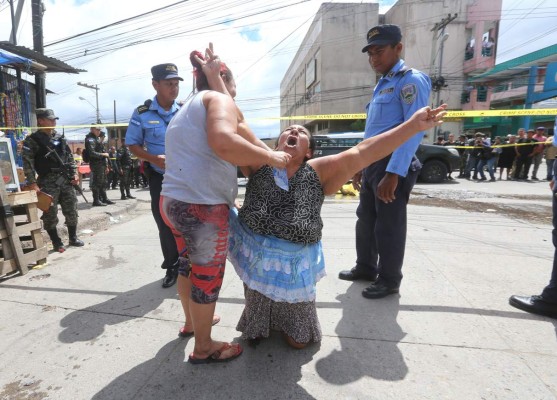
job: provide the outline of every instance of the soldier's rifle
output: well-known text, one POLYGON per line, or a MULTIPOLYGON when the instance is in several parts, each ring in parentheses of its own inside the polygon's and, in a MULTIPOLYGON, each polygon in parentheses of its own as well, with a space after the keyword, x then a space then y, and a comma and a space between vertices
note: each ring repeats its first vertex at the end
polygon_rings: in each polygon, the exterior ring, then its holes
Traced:
POLYGON ((47 146, 48 151, 45 157, 49 157, 52 155, 54 156, 54 160, 59 164, 60 167, 59 172, 63 173, 61 177, 62 181, 56 183, 59 184, 65 181, 69 182, 76 191, 82 196, 86 203, 88 203, 88 201, 79 185, 71 182, 75 179, 74 178, 70 171, 71 166, 63 161, 60 156, 56 151, 55 148, 51 148, 47 146))

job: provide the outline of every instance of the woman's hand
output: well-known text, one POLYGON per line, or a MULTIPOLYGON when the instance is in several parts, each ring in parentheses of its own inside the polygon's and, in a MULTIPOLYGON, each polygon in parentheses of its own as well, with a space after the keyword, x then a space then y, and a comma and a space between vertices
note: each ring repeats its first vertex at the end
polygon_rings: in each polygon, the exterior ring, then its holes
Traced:
POLYGON ((278 168, 285 168, 291 158, 291 155, 282 151, 269 151, 269 160, 268 165, 278 168))
POLYGON ((442 118, 446 115, 446 111, 447 104, 442 104, 442 105, 434 109, 427 107, 422 108, 416 111, 410 119, 410 122, 416 125, 416 130, 421 131, 427 130, 443 123, 442 118))
POLYGON ((205 52, 205 57, 204 59, 196 55, 194 55, 195 60, 199 63, 203 72, 207 77, 210 84, 210 78, 218 78, 220 74, 220 70, 221 66, 220 58, 214 54, 213 45, 211 41, 208 47, 205 52))

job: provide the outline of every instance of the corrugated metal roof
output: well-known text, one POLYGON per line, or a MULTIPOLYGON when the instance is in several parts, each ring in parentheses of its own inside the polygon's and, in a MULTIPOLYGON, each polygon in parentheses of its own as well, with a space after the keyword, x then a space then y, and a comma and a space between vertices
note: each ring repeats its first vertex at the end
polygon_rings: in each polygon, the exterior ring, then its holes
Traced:
POLYGON ((511 60, 498 64, 490 70, 482 74, 476 76, 471 79, 472 82, 480 82, 513 75, 520 73, 521 72, 514 69, 520 67, 527 68, 533 65, 538 65, 541 63, 548 63, 553 61, 557 61, 557 44, 547 47, 511 60))
POLYGON ((74 73, 87 72, 86 70, 78 69, 72 67, 64 62, 54 58, 46 56, 36 51, 23 46, 18 46, 6 41, 0 41, 0 49, 6 50, 13 54, 33 60, 47 67, 46 73, 57 72, 74 73))

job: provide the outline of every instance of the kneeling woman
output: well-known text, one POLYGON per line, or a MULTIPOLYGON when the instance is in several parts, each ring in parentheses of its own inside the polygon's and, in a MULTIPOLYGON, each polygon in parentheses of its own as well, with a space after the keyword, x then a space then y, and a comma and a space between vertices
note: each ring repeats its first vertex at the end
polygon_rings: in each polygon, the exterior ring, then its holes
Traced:
POLYGON ((428 107, 420 109, 407 121, 392 130, 363 141, 355 147, 335 155, 312 159, 314 141, 311 135, 304 127, 297 125, 290 126, 279 135, 276 149, 292 155, 285 171, 274 169, 268 165, 258 164, 242 168, 245 175, 249 177, 244 203, 238 213, 231 209, 229 252, 229 257, 245 286, 245 307, 237 328, 245 339, 267 338, 272 330, 282 331, 288 343, 293 347, 302 348, 311 342, 319 342, 322 336, 315 305, 316 284, 325 274, 321 242, 322 221, 319 213, 325 196, 333 194, 356 173, 372 163, 386 157, 396 148, 418 132, 441 124, 445 106, 432 110, 428 107))

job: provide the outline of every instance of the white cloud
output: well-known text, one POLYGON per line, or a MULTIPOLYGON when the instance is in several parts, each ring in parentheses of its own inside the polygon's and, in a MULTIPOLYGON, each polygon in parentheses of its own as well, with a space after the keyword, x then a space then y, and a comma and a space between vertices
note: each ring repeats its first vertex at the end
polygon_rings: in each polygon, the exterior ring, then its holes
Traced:
MULTIPOLYGON (((92 123, 95 119, 95 91, 76 85, 80 82, 99 86, 99 108, 103 122, 112 122, 114 118, 114 100, 116 104, 116 121, 127 122, 134 108, 154 95, 150 77, 150 67, 156 64, 170 62, 177 64, 181 75, 185 80, 181 85, 180 98, 185 98, 191 90, 191 67, 188 54, 195 49, 203 51, 209 41, 213 41, 219 55, 229 66, 237 77, 238 93, 237 100, 255 132, 262 138, 278 134, 279 121, 260 119, 264 117, 277 117, 280 113, 279 100, 280 82, 322 1, 311 0, 301 4, 231 22, 172 39, 160 40, 111 52, 70 59, 60 54, 60 50, 74 44, 79 54, 92 53, 95 45, 117 39, 120 29, 104 30, 96 36, 96 43, 84 44, 92 38, 88 36, 45 48, 45 54, 61 59, 74 67, 88 70, 77 75, 55 73, 47 74, 46 87, 56 93, 47 96, 47 105, 55 110, 60 117, 59 125, 76 125, 92 123), (250 40, 254 37, 244 33, 247 29, 255 29, 260 40, 250 40), (106 37, 110 31, 113 37, 106 37)), ((173 4, 177 0, 91 0, 87 1, 65 0, 45 0, 46 11, 43 22, 44 43, 46 44, 158 8, 173 4)), ((193 1, 184 3, 179 19, 173 14, 163 16, 166 22, 150 34, 153 38, 168 30, 184 30, 197 27, 217 16, 225 21, 237 15, 279 5, 294 4, 297 0, 285 0, 273 2, 261 0, 252 2, 229 0, 225 2, 214 0, 193 1), (203 15, 199 14, 212 8, 214 12, 203 15), (222 5, 226 6, 226 12, 218 11, 222 5), (196 19, 188 19, 187 15, 197 15, 196 19), (192 11, 185 13, 186 7, 192 11)), ((29 0, 25 5, 18 33, 18 44, 32 48, 31 7, 29 0)), ((11 27, 9 8, 2 2, 0 8, 0 35, 8 40, 11 27)), ((145 22, 135 25, 137 40, 144 39, 149 26, 145 22)), ((83 136, 88 129, 65 131, 70 138, 83 136)), ((393 0, 381 1, 383 12, 393 0)), ((162 17, 152 17, 149 22, 155 22, 162 17)), ((34 82, 34 76, 26 76, 28 80, 34 82)))

